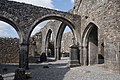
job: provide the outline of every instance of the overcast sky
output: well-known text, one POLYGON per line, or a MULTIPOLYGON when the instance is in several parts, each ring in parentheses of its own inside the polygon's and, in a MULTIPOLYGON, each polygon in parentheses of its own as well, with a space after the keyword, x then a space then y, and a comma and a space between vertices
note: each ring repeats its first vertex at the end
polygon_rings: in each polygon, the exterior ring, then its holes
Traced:
MULTIPOLYGON (((11 0, 9 1, 14 1, 21 2, 34 5, 37 6, 47 7, 48 8, 55 9, 63 11, 67 11, 73 7, 74 0, 11 0)), ((8 24, 4 22, 0 21, 0 37, 18 37, 18 35, 16 31, 13 29, 15 28, 13 28, 8 24)), ((46 22, 43 22, 41 23, 37 26, 36 27, 33 32, 32 35, 39 31, 41 27, 43 27, 44 26, 46 22)), ((65 31, 68 32, 66 31, 70 31, 68 27, 65 31)))

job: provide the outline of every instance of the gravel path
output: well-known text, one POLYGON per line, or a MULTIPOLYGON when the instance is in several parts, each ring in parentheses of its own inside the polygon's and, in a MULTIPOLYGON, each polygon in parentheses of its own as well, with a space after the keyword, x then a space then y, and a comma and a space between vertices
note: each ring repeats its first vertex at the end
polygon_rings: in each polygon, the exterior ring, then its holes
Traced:
POLYGON ((43 65, 38 67, 38 68, 31 70, 32 74, 32 78, 28 80, 120 80, 120 75, 113 73, 109 73, 109 72, 104 70, 102 66, 104 65, 85 66, 80 67, 68 68, 66 63, 68 62, 66 61, 62 60, 60 61, 49 63, 47 63, 43 65), (48 66, 50 68, 43 68, 44 65, 48 66))
MULTIPOLYGON (((120 80, 120 75, 114 73, 110 73, 107 71, 102 67, 103 65, 86 66, 85 66, 70 68, 68 68, 67 65, 68 61, 66 60, 59 60, 55 62, 51 62, 39 64, 31 64, 30 66, 30 70, 28 70, 32 73, 32 77, 29 79, 27 80, 120 80)), ((14 80, 11 78, 12 79, 8 78, 4 80, 14 80)), ((17 67, 15 66, 13 66, 13 70, 14 69, 17 67)), ((12 67, 8 66, 11 68, 12 68, 12 67)))

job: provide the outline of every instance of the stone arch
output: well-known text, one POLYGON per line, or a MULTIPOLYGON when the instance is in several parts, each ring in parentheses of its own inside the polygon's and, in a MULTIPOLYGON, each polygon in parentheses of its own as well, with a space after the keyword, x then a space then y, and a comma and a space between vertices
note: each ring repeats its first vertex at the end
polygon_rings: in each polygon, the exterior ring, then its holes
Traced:
POLYGON ((50 39, 52 35, 52 32, 54 32, 50 29, 49 29, 46 36, 45 43, 45 51, 47 56, 51 56, 49 54, 49 49, 50 49, 52 54, 54 55, 54 45, 51 44, 50 39), (51 47, 51 45, 52 45, 52 46, 51 47))
POLYGON ((57 20, 63 22, 69 26, 73 26, 71 27, 75 28, 75 25, 71 22, 73 21, 69 21, 71 20, 66 18, 68 17, 63 17, 60 15, 52 14, 48 14, 50 15, 41 16, 43 17, 39 18, 35 21, 34 22, 31 26, 28 32, 27 38, 29 41, 29 38, 34 28, 40 23, 46 20, 57 20))
MULTIPOLYGON (((22 41, 22 39, 21 30, 18 28, 20 27, 16 25, 14 21, 11 20, 11 18, 7 18, 2 16, 0 16, 0 21, 2 21, 10 25, 10 27, 14 28, 15 32, 17 32, 18 38, 19 36, 18 43, 19 45, 22 41)), ((18 61, 20 64, 21 59, 20 61, 20 56, 18 56, 19 59, 15 61, 18 61)), ((20 50, 21 49, 20 45, 16 47, 20 48, 17 50, 20 50)), ((16 39, 17 41, 17 38, 14 38, 14 41, 16 39)), ((18 55, 20 55, 19 51, 18 51, 18 55)), ((9 45, 8 43, 7 47, 9 45)), ((15 54, 17 54, 16 52, 15 54)), ((10 39, 9 38, 9 40, 10 40, 10 39)), ((11 40, 12 40, 12 39, 11 38, 11 40)), ((16 43, 17 45, 17 42, 16 43)), ((12 46, 13 48, 13 45, 12 46)), ((16 46, 16 45, 15 44, 15 46, 16 46)), ((15 55, 15 57, 16 57, 16 56, 15 55)), ((9 60, 9 59, 8 58, 8 60, 9 60)))
POLYGON ((0 20, 7 23, 13 27, 11 28, 14 28, 17 33, 19 37, 20 39, 21 37, 21 33, 19 27, 17 27, 17 25, 12 21, 4 17, 1 17, 0 15, 0 20))
MULTIPOLYGON (((58 55, 58 59, 60 59, 60 58, 61 54, 60 56, 61 46, 61 42, 63 33, 67 25, 68 24, 62 23, 59 28, 57 33, 56 40, 56 58, 58 55)), ((68 27, 70 28, 72 32, 74 37, 72 38, 75 38, 76 42, 77 40, 75 37, 75 32, 73 31, 75 31, 73 27, 71 26, 68 27)))
POLYGON ((98 27, 93 23, 91 21, 85 29, 83 33, 82 40, 82 56, 81 54, 82 58, 82 61, 83 65, 89 65, 96 64, 98 61, 98 27))
MULTIPOLYGON (((57 20, 62 22, 66 25, 70 26, 70 27, 72 30, 74 34, 76 40, 77 42, 77 38, 75 29, 75 25, 71 20, 66 17, 63 16, 63 17, 60 15, 52 14, 48 14, 50 15, 46 15, 42 17, 37 19, 31 26, 28 32, 27 39, 28 43, 29 42, 29 38, 34 28, 40 23, 46 20, 57 20)), ((76 27, 77 27, 77 26, 76 25, 76 27)), ((64 30, 63 29, 63 31, 64 31, 64 30)), ((77 44, 77 43, 76 42, 76 44, 77 44)))

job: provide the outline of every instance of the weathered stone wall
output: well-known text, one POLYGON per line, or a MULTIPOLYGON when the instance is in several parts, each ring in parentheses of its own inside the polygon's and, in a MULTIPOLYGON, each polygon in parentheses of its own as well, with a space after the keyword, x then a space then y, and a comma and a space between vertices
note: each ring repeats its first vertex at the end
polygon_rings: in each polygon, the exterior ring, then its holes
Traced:
POLYGON ((0 63, 16 63, 17 62, 18 64, 19 58, 19 49, 20 51, 19 46, 19 39, 15 38, 0 38, 0 63))
POLYGON ((120 40, 120 20, 119 22, 120 18, 120 0, 82 0, 80 5, 74 5, 77 6, 74 10, 77 10, 76 14, 80 15, 81 17, 81 35, 83 36, 84 31, 89 23, 91 22, 97 26, 98 28, 98 32, 99 36, 98 34, 99 45, 98 45, 100 49, 101 42, 105 41, 104 42, 104 51, 105 63, 107 68, 112 70, 115 71, 120 71, 119 67, 120 65, 119 61, 120 57, 119 58, 120 54, 119 50, 120 40))
POLYGON ((72 40, 73 36, 72 32, 65 32, 67 33, 63 33, 63 35, 61 43, 61 52, 71 53, 70 52, 70 47, 73 43, 72 40))
POLYGON ((45 52, 45 47, 46 49, 45 43, 49 29, 50 30, 52 31, 51 36, 52 39, 50 40, 53 42, 55 42, 58 30, 59 30, 59 25, 60 27, 61 22, 56 20, 51 20, 53 21, 49 21, 40 31, 42 34, 42 52, 45 52))
POLYGON ((42 48, 42 34, 43 33, 39 32, 37 33, 33 36, 30 38, 29 47, 29 56, 34 57, 36 53, 37 54, 41 54, 42 48))

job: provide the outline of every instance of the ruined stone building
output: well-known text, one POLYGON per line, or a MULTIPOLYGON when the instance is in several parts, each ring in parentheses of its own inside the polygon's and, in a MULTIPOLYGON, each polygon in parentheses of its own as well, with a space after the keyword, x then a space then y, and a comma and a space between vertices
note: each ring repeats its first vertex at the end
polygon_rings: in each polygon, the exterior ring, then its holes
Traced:
MULTIPOLYGON (((49 54, 54 57, 55 56, 54 52, 54 48, 55 44, 54 46, 56 31, 57 33, 57 26, 59 26, 60 22, 61 21, 49 21, 41 30, 40 28, 40 32, 39 32, 32 37, 35 39, 34 41, 32 40, 33 43, 35 40, 36 45, 32 44, 34 45, 31 44, 31 46, 34 46, 34 48, 31 48, 30 52, 33 52, 34 55, 35 51, 34 53, 33 51, 35 47, 36 46, 36 49, 38 50, 36 50, 38 54, 42 54, 40 53, 45 52, 44 49, 44 48, 48 49, 48 54, 49 54)), ((72 32, 65 32, 67 33, 63 33, 61 43, 61 52, 60 50, 62 56, 62 52, 63 53, 67 53, 69 54, 70 52, 69 48, 71 44, 72 46, 72 40, 73 36, 72 32)), ((63 54, 63 55, 64 56, 66 55, 63 54)))
MULTIPOLYGON (((28 55, 30 52, 30 55, 35 55, 34 52, 39 53, 45 52, 47 55, 49 52, 53 53, 56 60, 59 60, 61 56, 61 53, 63 49, 67 50, 67 49, 62 47, 64 44, 64 47, 71 41, 70 45, 71 44, 72 44, 76 45, 79 49, 80 50, 79 55, 79 59, 77 59, 73 62, 75 63, 79 61, 80 66, 88 66, 100 63, 104 63, 104 65, 108 70, 120 73, 120 0, 75 0, 75 4, 73 9, 72 9, 68 12, 64 12, 45 8, 41 7, 37 7, 32 5, 21 3, 5 0, 0 0, 0 20, 4 21, 13 26, 18 33, 20 39, 19 40, 20 46, 19 44, 20 50, 19 55, 19 66, 24 68, 28 68, 29 58, 28 60, 28 55), (37 25, 46 20, 53 20, 50 22, 48 22, 46 26, 39 31, 41 32, 35 35, 34 38, 30 38, 30 36, 33 30, 37 25), (63 33, 66 26, 68 26, 71 30, 72 37, 64 37, 69 38, 71 39, 65 42, 61 40, 65 38, 62 38, 64 34, 63 33), (32 47, 33 51, 29 51, 32 49, 28 49, 32 47), (35 45, 34 47, 30 45, 35 45)), ((65 34, 68 35, 70 34, 65 34)))
POLYGON ((111 71, 119 72, 120 68, 120 56, 119 58, 120 52, 120 1, 118 0, 83 0, 75 0, 75 6, 73 12, 75 14, 77 14, 81 16, 81 56, 81 63, 83 63, 83 65, 90 65, 98 63, 98 54, 101 54, 104 58, 104 63, 108 70, 113 70, 111 71))

